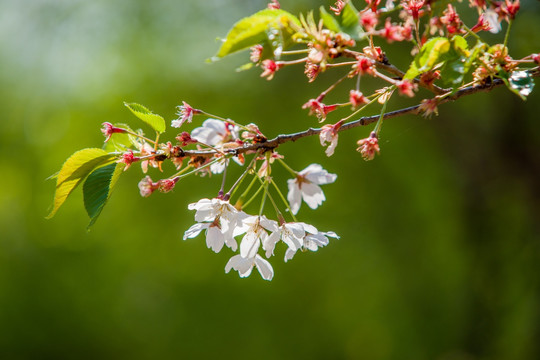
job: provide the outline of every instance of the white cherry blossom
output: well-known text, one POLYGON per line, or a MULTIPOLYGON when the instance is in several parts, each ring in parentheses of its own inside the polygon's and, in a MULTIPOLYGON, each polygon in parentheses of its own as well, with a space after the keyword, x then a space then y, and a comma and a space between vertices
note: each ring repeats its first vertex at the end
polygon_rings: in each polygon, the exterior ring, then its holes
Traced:
POLYGON ((310 208, 315 209, 326 199, 322 190, 318 185, 322 185, 334 182, 337 177, 337 175, 329 173, 318 164, 311 164, 303 170, 299 172, 296 178, 288 180, 288 186, 289 190, 287 198, 288 200, 293 214, 297 214, 300 208, 302 198, 310 208))
POLYGON ((258 254, 253 257, 249 258, 245 258, 240 255, 236 255, 232 257, 228 262, 225 267, 225 272, 229 273, 231 269, 237 270, 241 278, 248 277, 251 273, 254 266, 256 266, 263 279, 268 280, 272 280, 274 273, 273 269, 270 263, 258 254))
POLYGON ((267 239, 268 235, 267 230, 272 233, 278 230, 278 224, 276 221, 267 219, 264 215, 260 216, 249 216, 241 220, 241 224, 234 232, 235 235, 239 235, 245 233, 241 241, 240 248, 240 255, 244 258, 252 258, 256 255, 261 244, 267 239))
POLYGON ((224 233, 220 227, 216 222, 207 222, 205 223, 197 223, 191 226, 184 234, 183 239, 193 238, 199 235, 201 231, 206 230, 206 242, 207 246, 215 252, 219 253, 225 244, 234 251, 237 249, 237 244, 231 232, 224 233))
POLYGON ((239 130, 237 126, 223 122, 225 121, 213 119, 208 119, 203 122, 202 126, 194 129, 191 133, 191 137, 205 144, 213 146, 219 146, 231 141, 233 141, 238 138, 239 130))
POLYGON ((242 222, 242 219, 247 216, 235 208, 229 202, 215 198, 213 199, 201 199, 196 203, 188 204, 188 209, 192 210, 196 210, 195 219, 198 223, 194 225, 184 233, 184 239, 196 237, 201 231, 206 229, 207 241, 208 247, 218 253, 225 244, 235 252, 238 247, 236 240, 234 239, 235 231, 242 222))
MULTIPOLYGON (((339 239, 339 236, 334 232, 319 232, 314 226, 307 224, 302 223, 307 234, 303 239, 302 250, 317 251, 321 247, 328 245, 329 241, 328 237, 339 239)), ((297 250, 295 250, 288 248, 285 254, 284 258, 285 262, 292 259, 296 253, 297 250)))
POLYGON ((273 253, 275 246, 280 239, 291 249, 295 251, 302 247, 303 239, 306 234, 303 223, 284 223, 279 227, 278 231, 274 231, 271 235, 266 238, 263 243, 263 248, 266 252, 266 257, 268 258, 273 255, 273 253))

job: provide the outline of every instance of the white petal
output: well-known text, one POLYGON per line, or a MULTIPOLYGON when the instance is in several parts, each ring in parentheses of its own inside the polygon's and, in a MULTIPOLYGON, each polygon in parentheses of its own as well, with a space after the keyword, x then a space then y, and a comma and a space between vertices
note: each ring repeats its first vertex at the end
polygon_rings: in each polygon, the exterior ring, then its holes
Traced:
POLYGON ((236 256, 231 257, 225 267, 225 272, 228 273, 232 269, 233 269, 239 272, 240 277, 245 277, 249 276, 252 270, 254 263, 254 259, 244 258, 239 255, 234 255, 236 256))
POLYGON ((298 212, 301 204, 301 192, 296 180, 294 179, 289 179, 288 181, 288 185, 289 191, 287 197, 291 210, 291 211, 295 216, 298 212))
MULTIPOLYGON (((332 140, 329 145, 325 152, 328 157, 332 156, 333 155, 338 143, 338 136, 336 135, 332 140)), ((335 182, 335 179, 334 180, 335 182)))
POLYGON ((271 232, 273 232, 277 231, 279 227, 277 222, 273 220, 266 218, 266 216, 262 215, 259 220, 260 221, 260 225, 271 232))
POLYGON ((224 240, 223 235, 220 230, 217 226, 210 226, 208 229, 206 236, 206 243, 209 249, 210 247, 214 252, 219 253, 223 247, 224 243, 224 240))
POLYGON ((210 164, 210 169, 213 174, 220 174, 224 172, 226 165, 226 161, 221 160, 211 165, 210 164))
POLYGON ((272 280, 274 273, 273 269, 270 263, 259 255, 257 254, 255 258, 255 264, 257 268, 263 279, 268 280, 272 280))
POLYGON ((240 245, 240 255, 245 258, 253 258, 257 252, 260 245, 260 241, 258 236, 255 232, 249 231, 243 238, 240 245))
POLYGON ((332 237, 333 238, 340 239, 340 238, 335 232, 331 231, 327 232, 322 233, 326 236, 332 237))
POLYGON ((224 233, 224 241, 227 246, 233 251, 235 252, 237 250, 238 246, 238 245, 235 239, 231 235, 230 233, 224 233))
POLYGON ((204 198, 198 201, 199 202, 189 204, 188 207, 189 210, 197 210, 205 208, 211 208, 212 204, 212 201, 209 199, 204 198))
POLYGON ((296 251, 297 250, 302 246, 302 240, 305 234, 305 233, 302 228, 302 232, 300 236, 295 236, 295 235, 292 231, 286 230, 282 232, 282 239, 285 244, 291 249, 296 251))
POLYGON ((273 252, 275 248, 276 243, 279 241, 280 237, 280 233, 277 231, 271 234, 271 235, 267 237, 263 243, 263 248, 266 252, 266 257, 268 258, 273 255, 273 252))
POLYGON ((325 171, 320 164, 311 164, 310 165, 298 173, 302 174, 300 175, 305 175, 310 173, 314 173, 318 172, 325 171))
POLYGON ((321 171, 316 171, 310 172, 305 175, 306 179, 313 183, 318 185, 322 185, 332 183, 337 179, 337 175, 328 173, 325 169, 321 169, 321 171))
POLYGON ((296 253, 297 252, 291 249, 287 249, 287 250, 284 257, 284 261, 287 262, 287 261, 292 259, 296 253))
POLYGON ((186 230, 183 236, 183 240, 185 240, 188 238, 193 238, 199 235, 201 231, 208 228, 210 224, 211 223, 197 223, 193 225, 187 230, 186 230))
POLYGON ((325 198, 324 194, 322 190, 319 186, 314 184, 304 183, 302 187, 302 198, 310 208, 315 209, 320 205, 321 205, 325 198))
POLYGON ((305 223, 297 223, 302 226, 306 232, 313 234, 319 233, 318 232, 318 230, 313 225, 305 223))
POLYGON ((489 31, 492 33, 497 33, 501 31, 501 24, 498 20, 498 15, 494 10, 490 9, 487 9, 484 14, 484 18, 488 23, 490 27, 489 31))

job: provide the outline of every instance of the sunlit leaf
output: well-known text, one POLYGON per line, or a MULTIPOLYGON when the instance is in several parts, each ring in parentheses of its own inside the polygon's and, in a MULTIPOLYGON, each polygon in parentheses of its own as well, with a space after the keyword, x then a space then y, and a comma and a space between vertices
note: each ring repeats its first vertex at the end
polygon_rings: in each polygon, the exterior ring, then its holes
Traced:
POLYGON ((107 201, 110 198, 112 190, 124 168, 125 164, 121 163, 113 163, 96 169, 89 175, 84 183, 83 188, 84 206, 91 220, 87 228, 89 228, 95 223, 107 201))
MULTIPOLYGON (((265 9, 241 20, 234 24, 232 28, 227 35, 214 60, 261 43, 266 43, 268 39, 268 35, 267 31, 270 29, 290 29, 290 22, 300 26, 300 23, 297 17, 281 9, 265 9)), ((270 45, 276 48, 276 43, 270 45)))
POLYGON ((96 148, 86 148, 75 153, 66 160, 56 178, 57 181, 55 195, 52 209, 47 218, 52 218, 71 193, 89 173, 97 167, 106 163, 112 160, 114 156, 110 155, 104 150, 96 148))
POLYGON ((441 62, 441 58, 450 50, 451 43, 447 38, 441 37, 437 37, 429 40, 423 45, 419 53, 415 57, 404 77, 406 79, 412 79, 419 75, 432 69, 436 65, 441 62))
POLYGON ((341 32, 341 28, 336 18, 326 11, 324 6, 320 6, 320 16, 323 22, 323 25, 328 29, 336 33, 337 33, 341 32))
POLYGON ((341 20, 341 25, 342 31, 352 36, 356 40, 360 39, 364 37, 364 32, 360 24, 359 12, 353 5, 350 0, 345 6, 342 11, 341 20))
POLYGON ((166 127, 164 118, 159 115, 153 113, 148 109, 144 106, 136 103, 128 103, 124 102, 124 105, 136 116, 143 121, 149 125, 155 130, 160 133, 164 132, 166 127))

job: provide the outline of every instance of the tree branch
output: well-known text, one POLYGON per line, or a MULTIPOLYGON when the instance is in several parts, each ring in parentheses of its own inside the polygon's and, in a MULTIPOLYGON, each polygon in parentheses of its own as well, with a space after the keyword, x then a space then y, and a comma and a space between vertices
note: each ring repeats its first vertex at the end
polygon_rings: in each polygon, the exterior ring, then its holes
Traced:
MULTIPOLYGON (((265 151, 273 150, 283 143, 294 142, 302 138, 310 136, 317 135, 321 132, 321 128, 310 128, 304 131, 290 134, 285 134, 279 135, 273 139, 262 142, 256 143, 241 147, 229 149, 223 149, 224 153, 237 155, 243 153, 254 152, 261 149, 265 151)), ((472 95, 476 93, 489 91, 504 84, 501 79, 496 79, 485 84, 467 87, 457 91, 456 93, 440 100, 439 105, 445 103, 456 100, 464 96, 472 95)), ((363 117, 357 120, 349 122, 341 126, 340 131, 345 131, 354 128, 367 125, 375 122, 379 119, 380 114, 376 115, 363 117)), ((384 120, 408 114, 418 114, 420 105, 421 104, 385 113, 383 117, 384 120)), ((193 151, 185 150, 183 156, 198 156, 207 157, 212 156, 217 153, 214 151, 193 151)), ((527 71, 533 77, 540 77, 540 66, 527 71)))

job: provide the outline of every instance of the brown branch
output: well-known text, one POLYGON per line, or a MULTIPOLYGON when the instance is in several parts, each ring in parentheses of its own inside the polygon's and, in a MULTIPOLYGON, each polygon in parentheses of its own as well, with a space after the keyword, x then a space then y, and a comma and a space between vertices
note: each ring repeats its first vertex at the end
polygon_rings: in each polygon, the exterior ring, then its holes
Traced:
MULTIPOLYGON (((310 136, 317 135, 321 132, 321 128, 310 128, 304 131, 290 134, 285 134, 279 135, 273 139, 264 142, 256 143, 241 147, 230 149, 223 149, 223 152, 236 155, 244 153, 253 152, 262 149, 265 151, 273 150, 283 143, 294 142, 302 138, 310 136)), ((480 85, 467 87, 459 90, 454 94, 441 99, 438 104, 441 104, 456 100, 462 97, 474 94, 480 92, 489 91, 504 84, 501 79, 495 79, 488 83, 480 85)), ((349 122, 341 126, 340 131, 345 131, 354 128, 371 124, 377 121, 381 114, 371 116, 363 117, 357 120, 349 122)), ((416 105, 386 113, 383 117, 384 120, 408 114, 418 114, 420 105, 416 105)), ((183 156, 201 156, 205 157, 214 156, 215 151, 191 151, 185 150, 183 156)), ((540 68, 539 67, 529 70, 530 75, 534 77, 540 77, 540 68)))

